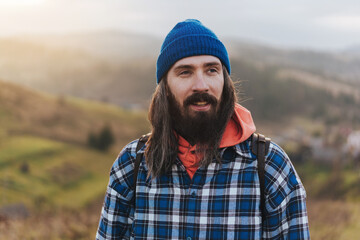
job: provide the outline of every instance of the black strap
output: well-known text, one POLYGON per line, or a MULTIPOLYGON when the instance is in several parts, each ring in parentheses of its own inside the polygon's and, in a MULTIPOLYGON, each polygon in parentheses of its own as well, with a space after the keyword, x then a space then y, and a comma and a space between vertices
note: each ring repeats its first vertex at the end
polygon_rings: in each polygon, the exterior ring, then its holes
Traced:
POLYGON ((143 155, 142 153, 138 153, 138 152, 145 144, 147 142, 150 135, 151 134, 146 134, 139 138, 136 148, 136 156, 134 170, 134 176, 133 174, 134 182, 133 189, 134 193, 132 201, 135 203, 137 179, 139 169, 140 165, 143 155))
POLYGON ((264 194, 265 188, 265 157, 268 153, 271 139, 270 138, 266 138, 264 135, 260 134, 254 133, 252 137, 252 153, 256 155, 257 156, 258 164, 258 172, 260 184, 260 194, 261 192, 260 207, 263 220, 264 219, 266 211, 265 206, 265 192, 264 194))

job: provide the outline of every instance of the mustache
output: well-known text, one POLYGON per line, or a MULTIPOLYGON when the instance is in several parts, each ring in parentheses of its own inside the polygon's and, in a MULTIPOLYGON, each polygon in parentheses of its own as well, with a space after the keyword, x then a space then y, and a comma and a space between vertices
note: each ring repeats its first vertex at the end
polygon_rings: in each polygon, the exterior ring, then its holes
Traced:
POLYGON ((184 106, 188 106, 196 103, 197 102, 204 102, 204 101, 212 105, 216 105, 218 102, 218 100, 213 96, 207 93, 195 93, 185 99, 183 104, 184 106))

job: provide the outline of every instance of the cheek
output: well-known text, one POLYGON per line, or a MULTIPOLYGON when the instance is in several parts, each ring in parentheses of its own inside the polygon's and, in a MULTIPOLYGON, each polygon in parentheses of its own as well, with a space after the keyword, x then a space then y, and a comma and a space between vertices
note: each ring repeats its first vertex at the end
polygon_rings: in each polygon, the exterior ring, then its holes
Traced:
POLYGON ((213 91, 215 96, 219 101, 221 98, 224 86, 224 82, 222 81, 221 81, 217 84, 216 85, 215 87, 214 85, 213 91))
POLYGON ((185 99, 185 94, 179 89, 174 90, 176 91, 172 91, 172 94, 178 104, 182 107, 183 105, 183 103, 185 99))
POLYGON ((183 106, 183 103, 186 98, 190 95, 191 95, 191 92, 189 91, 181 85, 180 85, 173 87, 172 93, 174 96, 176 100, 180 105, 181 106, 183 106))

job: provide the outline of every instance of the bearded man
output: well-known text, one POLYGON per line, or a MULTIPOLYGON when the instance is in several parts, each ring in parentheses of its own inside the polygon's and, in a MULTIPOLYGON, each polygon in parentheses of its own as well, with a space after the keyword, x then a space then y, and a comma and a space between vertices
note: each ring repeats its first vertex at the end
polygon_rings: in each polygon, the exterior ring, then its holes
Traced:
POLYGON ((179 23, 170 31, 164 41, 157 62, 157 87, 150 106, 149 115, 152 131, 145 145, 137 152, 138 140, 133 141, 123 149, 112 167, 96 239, 295 239, 309 239, 308 221, 305 200, 306 196, 304 188, 293 166, 284 151, 271 141, 265 160, 264 186, 260 187, 257 156, 250 151, 254 147, 251 139, 256 129, 249 111, 237 103, 236 94, 233 83, 229 75, 231 70, 228 54, 226 48, 213 32, 197 20, 190 19, 179 23), (141 156, 138 170, 135 170, 137 156, 141 156), (264 194, 263 211, 261 207, 261 190, 264 194))

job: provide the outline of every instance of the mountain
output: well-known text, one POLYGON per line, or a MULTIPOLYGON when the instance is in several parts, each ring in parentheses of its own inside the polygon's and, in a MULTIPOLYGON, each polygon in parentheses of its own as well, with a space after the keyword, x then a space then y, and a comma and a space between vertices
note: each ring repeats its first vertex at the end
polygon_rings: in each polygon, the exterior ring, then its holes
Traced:
POLYGON ((342 53, 350 56, 356 58, 360 58, 360 45, 356 45, 349 47, 342 51, 342 53))
POLYGON ((252 63, 259 65, 274 66, 284 68, 292 68, 308 72, 329 78, 332 78, 341 81, 354 84, 358 87, 360 87, 360 58, 353 55, 348 54, 348 52, 328 52, 309 50, 286 49, 276 48, 264 45, 244 42, 237 39, 231 39, 226 42, 231 56, 236 59, 243 59, 252 63))
MULTIPOLYGON (((0 39, 0 78, 4 79, 54 94, 67 95, 110 102, 125 107, 138 107, 147 108, 152 93, 155 87, 156 58, 160 50, 161 40, 155 37, 123 32, 104 31, 100 32, 66 35, 27 36, 0 39)), ((353 88, 360 89, 360 59, 344 53, 283 49, 242 41, 238 39, 224 39, 232 60, 232 69, 237 69, 236 61, 246 62, 259 68, 273 67, 286 72, 298 72, 295 78, 307 84, 309 75, 327 80, 335 81, 353 88)))
POLYGON ((96 56, 115 61, 120 61, 125 62, 130 58, 149 57, 153 57, 157 55, 159 51, 159 47, 160 39, 156 37, 148 35, 144 35, 137 33, 114 31, 102 31, 100 32, 77 33, 66 35, 37 35, 39 36, 31 35, 25 37, 26 41, 33 43, 42 45, 53 48, 63 48, 88 52, 96 56))
MULTIPOLYGON (((125 108, 139 108, 146 109, 156 86, 155 80, 156 60, 161 44, 161 40, 154 37, 113 31, 58 36, 27 36, 22 38, 0 39, 0 78, 60 96, 72 96, 112 103, 125 108)), ((225 39, 231 59, 233 81, 241 80, 242 84, 240 97, 247 100, 243 104, 248 106, 258 119, 265 119, 269 117, 284 119, 289 116, 302 116, 309 117, 318 109, 329 111, 334 107, 330 102, 340 101, 348 106, 343 109, 350 109, 360 103, 360 60, 342 53, 301 50, 283 49, 242 41, 238 39, 225 39), (315 96, 312 100, 304 99, 307 95, 315 96), (275 102, 277 111, 268 103, 275 102), (303 89, 303 95, 296 92, 297 89, 303 89), (265 110, 263 105, 271 107, 273 110, 265 110), (278 93, 279 88, 282 92, 278 93)), ((337 111, 328 115, 340 115, 337 111)), ((357 119, 357 109, 355 112, 355 119, 357 119)))
POLYGON ((105 59, 98 56, 96 50, 91 52, 87 52, 83 49, 63 46, 59 47, 49 46, 48 44, 34 43, 32 40, 26 41, 19 39, 2 39, 0 42, 0 79, 20 84, 57 95, 66 95, 111 102, 124 107, 130 107, 138 105, 147 106, 149 98, 155 86, 155 70, 154 59, 145 56, 134 58, 127 58, 127 55, 116 55, 123 60, 114 60, 112 55, 105 59), (139 95, 134 95, 135 91, 139 95))

